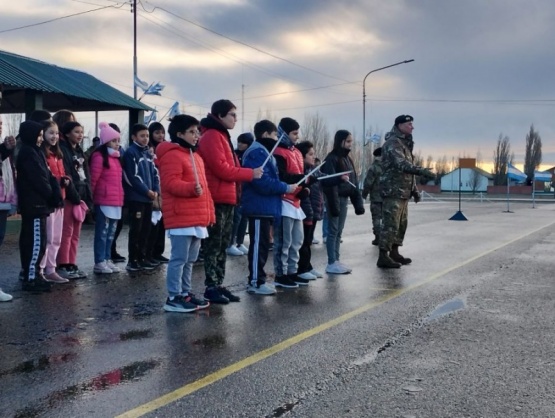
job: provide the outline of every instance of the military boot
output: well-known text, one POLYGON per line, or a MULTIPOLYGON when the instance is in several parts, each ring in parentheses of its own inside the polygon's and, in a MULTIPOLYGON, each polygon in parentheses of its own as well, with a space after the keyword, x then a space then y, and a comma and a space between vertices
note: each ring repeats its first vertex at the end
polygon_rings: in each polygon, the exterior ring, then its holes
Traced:
POLYGON ((371 244, 376 246, 379 245, 379 235, 374 234, 375 238, 374 239, 371 243, 371 244))
POLYGON ((380 268, 399 268, 401 267, 401 263, 397 262, 390 258, 387 251, 386 250, 382 250, 380 249, 379 257, 377 262, 377 266, 380 268))
POLYGON ((397 245, 393 245, 390 254, 389 254, 391 259, 404 265, 410 264, 412 261, 410 258, 404 257, 398 252, 399 246, 397 245))

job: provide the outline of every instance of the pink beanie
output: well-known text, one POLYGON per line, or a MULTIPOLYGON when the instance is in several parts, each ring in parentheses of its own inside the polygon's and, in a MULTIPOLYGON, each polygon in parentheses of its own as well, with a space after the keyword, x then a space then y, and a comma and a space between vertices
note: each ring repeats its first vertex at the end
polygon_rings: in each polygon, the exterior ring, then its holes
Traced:
POLYGON ((115 139, 120 139, 120 133, 118 132, 114 129, 106 122, 100 122, 99 126, 100 130, 99 137, 100 139, 99 146, 107 143, 115 139))

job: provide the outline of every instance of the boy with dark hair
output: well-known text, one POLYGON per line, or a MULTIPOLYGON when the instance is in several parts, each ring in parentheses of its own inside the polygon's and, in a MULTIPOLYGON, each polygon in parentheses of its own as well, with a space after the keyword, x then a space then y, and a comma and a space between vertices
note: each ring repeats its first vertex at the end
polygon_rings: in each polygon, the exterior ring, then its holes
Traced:
POLYGON ((202 136, 199 142, 198 151, 204 161, 208 186, 215 204, 216 222, 208 228, 209 237, 204 240, 205 293, 204 298, 213 303, 226 304, 230 302, 239 302, 240 298, 222 285, 225 277, 226 251, 230 243, 233 221, 233 210, 237 202, 238 193, 237 183, 248 182, 262 177, 263 171, 261 167, 255 168, 242 168, 234 152, 228 129, 234 129, 237 120, 236 107, 231 101, 222 99, 217 101, 212 105, 211 112, 201 122, 202 136))
MULTIPOLYGON (((266 283, 266 274, 264 270, 270 246, 270 228, 274 225, 279 225, 281 216, 281 194, 294 192, 298 188, 294 185, 289 185, 279 180, 279 175, 273 155, 266 163, 262 177, 251 182, 243 185, 242 197, 241 201, 244 216, 248 216, 249 223, 250 239, 248 255, 249 272, 247 292, 252 294, 271 295, 276 293, 275 288, 266 283)), ((243 156, 243 166, 253 168, 262 166, 268 157, 277 140, 277 127, 271 121, 263 120, 254 125, 256 140, 245 152, 243 156)))
MULTIPOLYGON (((305 187, 299 187, 296 191, 282 195, 282 216, 280 224, 274 230, 274 267, 276 275, 275 285, 286 288, 295 288, 301 285, 308 285, 309 280, 298 277, 297 273, 298 269, 299 251, 304 239, 302 221, 305 217, 300 205, 300 199, 309 194, 309 189, 305 187)), ((280 179, 288 184, 295 183, 303 179, 304 175, 304 164, 302 155, 295 145, 299 138, 299 130, 300 126, 297 121, 291 118, 286 117, 281 119, 278 128, 279 144, 274 153, 276 160, 280 179)))
POLYGON ((160 189, 159 176, 148 147, 149 135, 148 128, 142 124, 135 124, 131 130, 131 143, 123 156, 125 199, 129 214, 129 235, 128 244, 129 258, 126 270, 131 271, 152 270, 157 266, 147 261, 145 251, 151 226, 153 202, 158 196, 160 189))
POLYGON ((208 237, 207 226, 215 222, 215 215, 213 203, 207 184, 202 158, 195 151, 199 136, 198 128, 199 122, 192 116, 181 114, 172 118, 168 130, 172 142, 162 142, 155 148, 160 174, 164 204, 162 210, 166 230, 171 242, 171 254, 167 269, 167 283, 168 297, 163 309, 168 312, 191 312, 208 307, 209 303, 196 297, 191 291, 191 279, 193 265, 198 256, 201 239, 208 237))

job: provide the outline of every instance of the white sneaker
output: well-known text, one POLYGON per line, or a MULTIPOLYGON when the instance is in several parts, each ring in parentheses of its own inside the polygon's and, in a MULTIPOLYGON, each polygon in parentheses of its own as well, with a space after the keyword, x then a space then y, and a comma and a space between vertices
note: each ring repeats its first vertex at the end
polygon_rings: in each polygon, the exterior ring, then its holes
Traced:
POLYGON ((275 287, 267 285, 268 284, 263 284, 259 286, 251 286, 253 285, 248 286, 247 292, 251 294, 268 295, 272 295, 277 293, 275 287))
POLYGON ((236 247, 236 248, 240 250, 244 255, 247 255, 248 253, 248 249, 245 245, 241 244, 236 247))
POLYGON ((310 273, 318 278, 323 278, 323 274, 315 269, 314 269, 310 271, 310 273))
POLYGON ((102 261, 104 262, 96 263, 94 266, 94 270, 93 268, 94 273, 101 274, 109 274, 113 273, 112 269, 108 267, 106 261, 102 261))
POLYGON ((306 280, 316 280, 317 278, 317 276, 312 274, 311 272, 304 272, 306 273, 298 274, 298 278, 299 277, 306 280))
POLYGON ((345 274, 350 273, 349 269, 348 269, 340 264, 338 263, 340 262, 336 261, 332 264, 328 264, 326 268, 326 273, 333 274, 345 274))
POLYGON ((229 247, 228 247, 226 251, 227 255, 234 256, 243 256, 244 254, 237 246, 233 245, 229 247))
POLYGON ((0 302, 7 302, 12 300, 13 298, 13 296, 9 294, 5 293, 0 289, 0 302))
POLYGON ((112 260, 106 260, 106 264, 108 268, 112 270, 113 273, 116 273, 121 271, 121 270, 118 266, 114 264, 112 260))
POLYGON ((349 273, 352 272, 352 269, 343 263, 338 260, 336 262, 344 268, 348 270, 349 273))
POLYGON ((316 245, 320 243, 320 241, 316 239, 314 239, 311 241, 313 242, 311 243, 316 245))

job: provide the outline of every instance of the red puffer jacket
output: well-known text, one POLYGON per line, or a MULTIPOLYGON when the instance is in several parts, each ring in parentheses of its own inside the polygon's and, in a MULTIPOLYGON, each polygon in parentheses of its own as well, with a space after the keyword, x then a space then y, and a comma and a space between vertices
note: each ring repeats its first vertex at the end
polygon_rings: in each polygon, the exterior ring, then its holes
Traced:
MULTIPOLYGON (((49 168, 53 176, 60 182, 60 179, 66 175, 64 167, 63 158, 57 158, 54 154, 50 154, 46 159, 49 168)), ((62 198, 65 199, 66 197, 66 190, 63 186, 61 189, 62 198)))
POLYGON ((205 227, 215 222, 215 214, 214 205, 208 185, 203 160, 198 154, 182 147, 175 143, 163 142, 156 147, 157 165, 159 170, 162 196, 162 212, 165 229, 184 228, 198 226, 205 227), (202 194, 198 197, 195 193, 196 178, 192 161, 194 157, 198 180, 203 190, 202 194))
MULTIPOLYGON (((206 176, 212 197, 215 203, 236 205, 238 195, 236 182, 249 182, 253 180, 253 170, 250 168, 242 168, 240 165, 231 143, 227 135, 221 130, 213 128, 208 128, 202 135, 199 141, 198 152, 204 161, 206 172, 206 176)), ((211 121, 212 125, 217 122, 211 121)))

